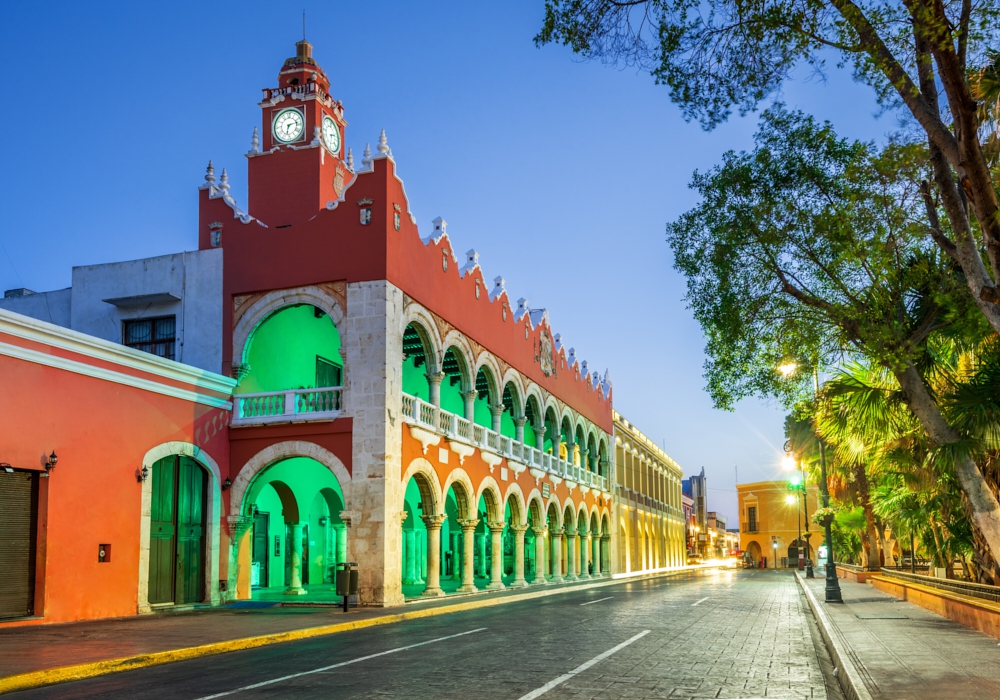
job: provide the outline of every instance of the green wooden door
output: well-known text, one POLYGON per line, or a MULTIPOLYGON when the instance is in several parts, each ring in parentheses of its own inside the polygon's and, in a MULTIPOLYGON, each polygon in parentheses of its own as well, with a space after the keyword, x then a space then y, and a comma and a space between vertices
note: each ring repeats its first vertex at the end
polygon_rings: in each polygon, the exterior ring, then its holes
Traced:
POLYGON ((204 598, 204 588, 205 490, 206 474, 197 463, 186 457, 179 457, 178 482, 176 580, 175 603, 201 602, 204 598))
POLYGON ((176 529, 175 525, 176 501, 177 457, 169 457, 154 463, 152 471, 152 495, 150 523, 149 585, 148 599, 151 604, 174 602, 174 577, 176 542, 176 529))

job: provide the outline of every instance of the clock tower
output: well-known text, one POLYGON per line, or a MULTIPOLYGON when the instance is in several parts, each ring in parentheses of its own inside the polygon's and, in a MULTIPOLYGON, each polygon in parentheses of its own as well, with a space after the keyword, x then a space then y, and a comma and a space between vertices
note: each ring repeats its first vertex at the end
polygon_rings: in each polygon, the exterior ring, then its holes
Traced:
POLYGON ((296 55, 286 60, 278 75, 278 87, 263 89, 261 131, 255 131, 252 149, 248 154, 248 211, 271 229, 281 229, 308 221, 330 202, 337 201, 353 174, 344 159, 344 130, 346 126, 342 104, 329 95, 330 82, 326 74, 313 58, 311 44, 304 40, 296 43, 296 55))

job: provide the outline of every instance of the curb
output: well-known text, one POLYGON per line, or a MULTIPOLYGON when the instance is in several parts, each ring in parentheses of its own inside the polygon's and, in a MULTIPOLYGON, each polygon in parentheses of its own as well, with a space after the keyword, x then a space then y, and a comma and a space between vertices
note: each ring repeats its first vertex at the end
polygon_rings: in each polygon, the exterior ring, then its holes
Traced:
POLYGON ((838 628, 817 600, 796 570, 795 577, 797 582, 804 592, 810 608, 818 624, 823 639, 835 665, 836 675, 839 684, 846 696, 852 700, 874 700, 853 660, 849 646, 838 628))
POLYGON ((381 616, 367 619, 210 643, 196 646, 29 672, 0 679, 0 694, 100 676, 203 657, 372 627, 511 603, 620 584, 638 580, 673 576, 717 567, 699 567, 659 573, 608 579, 588 584, 574 585, 499 597, 485 597, 481 599, 381 616))

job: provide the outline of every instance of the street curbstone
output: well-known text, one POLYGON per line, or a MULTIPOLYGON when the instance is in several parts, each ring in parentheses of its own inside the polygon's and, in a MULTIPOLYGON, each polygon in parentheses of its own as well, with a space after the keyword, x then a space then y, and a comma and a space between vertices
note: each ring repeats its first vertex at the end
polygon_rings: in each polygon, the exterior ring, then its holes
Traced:
POLYGON ((845 695, 852 700, 874 700, 873 696, 864 682, 863 677, 851 657, 849 646, 842 637, 839 629, 817 600, 798 572, 793 572, 797 582, 805 594, 809 606, 818 624, 822 637, 835 665, 836 677, 845 695))

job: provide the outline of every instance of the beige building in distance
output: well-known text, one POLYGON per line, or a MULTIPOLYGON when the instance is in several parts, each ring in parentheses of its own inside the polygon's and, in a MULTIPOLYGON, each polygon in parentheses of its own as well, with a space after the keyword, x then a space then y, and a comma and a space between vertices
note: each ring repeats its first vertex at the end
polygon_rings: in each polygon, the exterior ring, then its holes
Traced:
MULTIPOLYGON (((807 519, 801 492, 790 491, 788 480, 776 480, 737 485, 740 520, 740 548, 758 567, 765 557, 767 568, 795 567, 797 563, 800 531, 805 535, 807 519)), ((809 523, 808 528, 811 538, 802 537, 802 546, 809 540, 811 556, 815 563, 815 551, 822 542, 822 529, 817 525, 809 523)), ((819 508, 819 488, 810 484, 805 501, 810 516, 819 508)))

